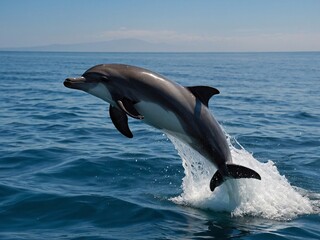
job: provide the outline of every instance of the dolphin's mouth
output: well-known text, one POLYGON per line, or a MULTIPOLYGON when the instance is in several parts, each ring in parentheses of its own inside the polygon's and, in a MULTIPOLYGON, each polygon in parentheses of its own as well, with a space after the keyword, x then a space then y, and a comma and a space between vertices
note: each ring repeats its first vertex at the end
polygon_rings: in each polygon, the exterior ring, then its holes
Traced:
POLYGON ((79 78, 69 78, 65 79, 64 84, 64 86, 68 88, 75 89, 84 90, 85 86, 87 85, 86 82, 87 84, 86 78, 82 77, 77 77, 79 78))

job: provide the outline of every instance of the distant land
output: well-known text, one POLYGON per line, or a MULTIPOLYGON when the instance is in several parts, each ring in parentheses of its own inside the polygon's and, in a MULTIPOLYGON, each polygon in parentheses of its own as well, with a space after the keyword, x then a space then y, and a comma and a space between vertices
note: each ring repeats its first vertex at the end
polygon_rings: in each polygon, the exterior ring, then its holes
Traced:
MULTIPOLYGON (((175 52, 188 51, 188 46, 181 46, 173 44, 161 43, 154 43, 138 39, 119 39, 117 40, 112 40, 100 42, 79 43, 75 44, 55 44, 39 46, 27 47, 4 48, 0 48, 0 51, 41 51, 64 52, 175 52)), ((201 49, 198 50, 201 51, 201 49)))
POLYGON ((234 49, 225 50, 219 43, 210 43, 202 44, 198 42, 196 43, 187 42, 181 43, 164 43, 159 42, 157 43, 139 39, 129 38, 127 39, 121 39, 104 41, 96 42, 78 43, 72 44, 51 44, 39 46, 25 47, 12 47, 0 48, 0 51, 28 51, 51 52, 308 52, 310 51, 300 50, 292 51, 284 49, 283 51, 281 50, 262 51, 241 49, 242 48, 237 49, 237 45, 234 49))

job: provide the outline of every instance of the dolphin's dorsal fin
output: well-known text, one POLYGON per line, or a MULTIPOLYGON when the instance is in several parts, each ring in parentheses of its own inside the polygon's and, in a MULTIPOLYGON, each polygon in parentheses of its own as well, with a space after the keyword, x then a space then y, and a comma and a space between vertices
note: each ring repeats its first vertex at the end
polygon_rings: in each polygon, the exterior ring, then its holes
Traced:
POLYGON ((142 119, 144 118, 134 107, 134 102, 127 98, 122 98, 121 100, 117 100, 116 102, 119 108, 125 112, 125 113, 134 118, 138 119, 142 119))
POLYGON ((126 113, 119 109, 110 105, 109 109, 109 113, 112 121, 117 130, 125 136, 129 138, 132 138, 133 136, 132 132, 130 130, 128 124, 128 118, 126 114, 126 113))
POLYGON ((209 100, 213 95, 218 94, 220 93, 218 89, 212 87, 206 86, 189 86, 191 87, 186 87, 190 92, 206 106, 208 107, 208 104, 209 100))

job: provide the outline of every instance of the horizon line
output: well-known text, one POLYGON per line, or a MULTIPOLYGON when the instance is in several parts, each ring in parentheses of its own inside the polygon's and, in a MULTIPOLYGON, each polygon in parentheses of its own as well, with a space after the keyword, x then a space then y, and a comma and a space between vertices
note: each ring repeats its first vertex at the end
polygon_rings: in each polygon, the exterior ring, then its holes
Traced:
POLYGON ((285 50, 281 51, 282 50, 276 51, 90 51, 82 50, 84 51, 60 50, 31 50, 5 49, 6 48, 2 49, 0 47, 0 52, 23 52, 44 53, 138 53, 151 53, 149 54, 156 53, 165 53, 163 54, 169 53, 173 53, 177 54, 182 53, 180 54, 187 53, 209 53, 207 54, 214 53, 320 53, 320 50, 293 50, 289 51, 285 50))

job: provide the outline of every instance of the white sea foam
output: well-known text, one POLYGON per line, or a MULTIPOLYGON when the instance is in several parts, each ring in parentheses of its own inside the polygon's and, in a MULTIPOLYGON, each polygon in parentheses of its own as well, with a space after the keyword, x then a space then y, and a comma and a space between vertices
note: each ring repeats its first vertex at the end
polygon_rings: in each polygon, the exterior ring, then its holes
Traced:
POLYGON ((215 211, 225 211, 230 212, 232 216, 257 216, 270 219, 284 220, 291 219, 302 214, 309 214, 314 213, 315 209, 310 199, 291 185, 285 177, 281 175, 274 163, 270 161, 262 163, 257 160, 243 148, 238 149, 230 144, 232 158, 234 163, 248 167, 258 172, 262 179, 261 181, 254 179, 229 179, 213 192, 210 191, 209 186, 210 181, 216 169, 212 164, 198 153, 180 141, 171 136, 168 136, 174 145, 182 159, 185 173, 182 184, 183 192, 181 195, 170 199, 176 203, 203 209, 209 209, 215 211))

